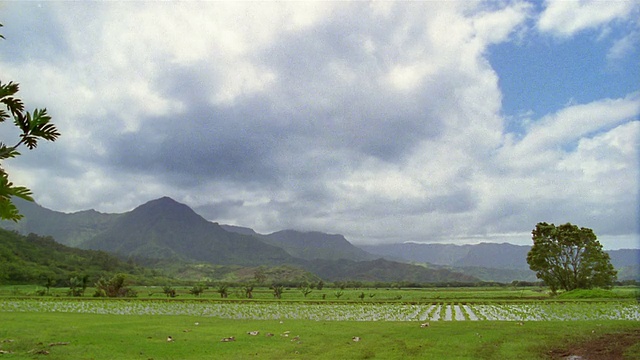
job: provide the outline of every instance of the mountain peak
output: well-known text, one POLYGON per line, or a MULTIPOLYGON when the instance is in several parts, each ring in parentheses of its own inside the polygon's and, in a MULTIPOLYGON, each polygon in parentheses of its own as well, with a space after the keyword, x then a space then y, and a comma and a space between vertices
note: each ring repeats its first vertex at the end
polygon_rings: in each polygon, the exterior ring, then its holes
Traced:
POLYGON ((143 208, 168 208, 189 207, 186 205, 178 202, 170 197, 165 196, 154 200, 151 200, 137 207, 136 209, 143 208))
POLYGON ((173 219, 173 221, 186 221, 186 223, 191 223, 194 221, 200 222, 206 220, 196 213, 188 206, 178 202, 169 197, 165 196, 148 202, 139 206, 130 212, 132 213, 137 222, 142 219, 158 218, 173 219))

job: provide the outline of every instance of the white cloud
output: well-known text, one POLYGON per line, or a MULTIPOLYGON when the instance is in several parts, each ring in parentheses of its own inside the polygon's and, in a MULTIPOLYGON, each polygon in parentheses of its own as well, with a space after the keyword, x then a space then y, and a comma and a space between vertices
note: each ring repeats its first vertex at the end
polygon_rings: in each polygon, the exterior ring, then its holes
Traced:
POLYGON ((475 18, 473 24, 477 37, 482 38, 485 44, 490 44, 504 42, 514 31, 517 27, 523 25, 531 10, 531 4, 524 2, 520 2, 508 7, 497 11, 482 13, 475 18))
POLYGON ((538 121, 531 123, 524 138, 515 144, 502 149, 502 155, 507 163, 518 162, 526 164, 525 169, 543 164, 551 157, 557 157, 563 147, 569 146, 576 141, 584 137, 600 131, 607 130, 614 126, 637 116, 640 112, 640 93, 633 93, 624 98, 616 99, 606 99, 587 104, 581 104, 569 106, 559 111, 555 114, 547 115, 538 121))
POLYGON ((540 221, 560 223, 570 222, 593 228, 596 233, 613 235, 636 232, 638 213, 637 203, 640 173, 638 167, 638 150, 640 143, 640 99, 637 92, 620 99, 608 99, 580 105, 572 105, 556 113, 538 120, 530 126, 524 139, 515 143, 506 142, 495 159, 496 166, 478 176, 474 184, 482 195, 480 221, 490 224, 487 228, 493 231, 497 228, 517 230, 519 224, 534 224, 540 221))
POLYGON ((538 20, 538 27, 540 31, 551 33, 559 37, 570 37, 579 32, 588 29, 598 28, 614 20, 627 18, 639 6, 638 2, 622 0, 618 1, 586 0, 545 0, 545 9, 540 16, 538 20))
MULTIPOLYGON (((64 44, 57 55, 30 61, 9 63, 0 59, 1 72, 21 81, 28 104, 35 99, 49 107, 63 134, 58 142, 8 165, 17 182, 32 187, 42 205, 59 210, 95 209, 111 212, 125 211, 148 200, 167 195, 201 210, 211 220, 249 226, 263 233, 288 228, 343 233, 351 241, 455 241, 485 236, 492 239, 526 232, 547 216, 588 226, 597 213, 613 217, 630 207, 623 200, 638 169, 632 153, 639 109, 639 94, 569 106, 553 114, 529 121, 520 140, 505 132, 498 75, 486 58, 488 47, 508 40, 525 27, 534 7, 524 2, 492 3, 461 2, 386 3, 68 3, 51 5, 56 24, 49 34, 64 44), (603 182, 607 190, 594 191, 603 182)), ((545 17, 558 10, 550 2, 545 17)), ((36 56, 26 49, 25 58, 36 56)))
POLYGON ((615 62, 624 58, 635 50, 640 42, 640 31, 633 31, 627 35, 615 41, 609 50, 606 56, 607 60, 610 64, 615 64, 615 62))

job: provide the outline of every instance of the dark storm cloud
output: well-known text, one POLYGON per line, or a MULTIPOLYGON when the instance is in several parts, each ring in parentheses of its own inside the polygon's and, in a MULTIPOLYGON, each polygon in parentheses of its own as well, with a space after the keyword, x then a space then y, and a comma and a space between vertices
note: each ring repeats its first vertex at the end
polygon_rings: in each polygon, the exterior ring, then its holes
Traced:
POLYGON ((194 109, 177 117, 167 117, 147 119, 138 132, 123 134, 114 139, 108 161, 115 167, 127 168, 129 171, 154 172, 160 175, 164 173, 180 182, 188 183, 206 180, 226 180, 269 183, 277 177, 278 169, 272 167, 269 161, 279 134, 271 129, 267 129, 237 113, 237 109, 227 110, 210 106, 194 109))

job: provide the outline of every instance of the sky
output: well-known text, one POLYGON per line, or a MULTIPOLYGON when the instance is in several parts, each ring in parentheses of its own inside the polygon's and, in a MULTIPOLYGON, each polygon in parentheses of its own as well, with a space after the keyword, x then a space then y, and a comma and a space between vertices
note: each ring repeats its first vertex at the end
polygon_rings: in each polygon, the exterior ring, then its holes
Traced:
MULTIPOLYGON (((90 209, 108 213, 122 213, 165 195, 189 206, 208 220, 252 228, 261 234, 286 229, 342 234, 354 245, 407 242, 452 243, 507 242, 531 246, 531 231, 539 221, 592 228, 606 249, 640 248, 639 210, 640 144, 640 1, 536 1, 324 2, 3 2, 0 6, 3 39, 0 43, 0 81, 20 83, 20 95, 29 110, 46 107, 63 136, 3 163, 13 183, 30 187, 38 204, 64 213, 90 209)), ((11 143, 18 139, 10 123, 0 125, 0 141, 11 143)))

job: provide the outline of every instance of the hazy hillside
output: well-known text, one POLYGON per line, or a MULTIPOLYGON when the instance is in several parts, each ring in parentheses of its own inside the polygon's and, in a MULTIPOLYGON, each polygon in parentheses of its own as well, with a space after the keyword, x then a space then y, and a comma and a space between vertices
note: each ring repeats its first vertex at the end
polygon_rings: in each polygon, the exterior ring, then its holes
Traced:
MULTIPOLYGON (((531 246, 522 246, 505 243, 500 244, 492 243, 483 243, 474 245, 432 244, 403 243, 401 244, 367 245, 359 246, 370 253, 390 259, 396 259, 402 261, 420 263, 428 263, 450 267, 454 270, 467 274, 472 274, 486 281, 496 281, 507 282, 506 279, 511 278, 515 280, 535 280, 535 275, 529 268, 526 258, 531 246)), ((618 280, 640 279, 639 261, 640 257, 640 249, 607 250, 606 252, 610 255, 612 264, 619 270, 618 280)))
POLYGON ((467 282, 472 283, 480 281, 476 277, 459 273, 445 269, 430 269, 420 266, 407 264, 381 259, 355 262, 347 260, 323 261, 317 260, 310 263, 309 270, 330 281, 343 281, 347 280, 370 281, 397 282, 403 281, 417 283, 460 282, 467 282))
POLYGON ((319 259, 332 260, 344 259, 357 261, 366 260, 374 260, 376 257, 353 245, 341 235, 336 235, 317 232, 301 232, 293 230, 285 230, 266 235, 259 234, 249 228, 226 225, 221 225, 225 230, 247 235, 255 236, 262 241, 269 244, 280 247, 295 257, 307 260, 315 260, 319 259))
POLYGON ((102 275, 120 272, 132 273, 141 270, 122 261, 113 256, 101 251, 83 250, 65 246, 56 242, 50 237, 44 237, 33 234, 24 236, 12 231, 0 229, 0 283, 19 284, 44 284, 47 278, 51 278, 54 284, 66 286, 70 277, 75 276, 83 277, 87 275, 92 285, 102 275))
POLYGON ((144 204, 118 218, 109 229, 82 244, 83 248, 104 250, 127 256, 167 259, 175 259, 206 262, 218 264, 242 264, 247 265, 296 263, 297 261, 280 248, 266 244, 250 236, 227 232, 218 225, 204 219, 187 206, 166 197, 144 204))
POLYGON ((404 243, 400 244, 366 245, 360 247, 370 253, 391 258, 403 259, 404 261, 461 267, 483 267, 501 269, 518 269, 525 270, 529 268, 526 262, 526 255, 529 250, 528 246, 519 246, 506 243, 501 244, 489 243, 483 243, 475 245, 431 244, 404 243))
POLYGON ((65 213, 51 210, 41 206, 36 203, 23 200, 19 198, 12 199, 24 218, 18 222, 8 221, 0 221, 0 227, 10 230, 14 230, 24 234, 34 233, 44 236, 51 236, 58 242, 70 246, 76 246, 90 239, 101 232, 111 227, 113 223, 121 214, 106 214, 98 212, 94 210, 88 210, 72 213, 65 213))

